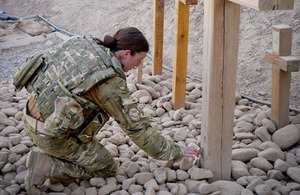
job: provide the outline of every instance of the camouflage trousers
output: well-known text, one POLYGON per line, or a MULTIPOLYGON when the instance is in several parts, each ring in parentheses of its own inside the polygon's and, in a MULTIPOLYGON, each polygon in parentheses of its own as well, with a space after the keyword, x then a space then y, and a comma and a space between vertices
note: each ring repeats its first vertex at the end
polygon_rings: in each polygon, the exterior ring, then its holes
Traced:
POLYGON ((25 132, 32 138, 34 143, 42 150, 47 153, 51 156, 52 163, 52 167, 50 175, 50 180, 54 182, 64 181, 74 179, 87 179, 95 177, 102 177, 104 178, 114 176, 117 170, 117 165, 110 153, 110 152, 93 137, 90 141, 84 143, 75 136, 70 136, 52 137, 41 133, 29 124, 23 117, 23 124, 25 132))

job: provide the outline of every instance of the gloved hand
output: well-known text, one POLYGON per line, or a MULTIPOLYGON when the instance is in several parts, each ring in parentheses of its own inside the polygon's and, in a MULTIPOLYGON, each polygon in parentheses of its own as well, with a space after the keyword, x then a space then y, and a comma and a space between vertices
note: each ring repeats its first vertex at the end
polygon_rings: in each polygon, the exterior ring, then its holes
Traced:
POLYGON ((193 164, 197 163, 195 162, 198 161, 200 159, 202 154, 201 155, 202 150, 201 148, 198 150, 192 147, 186 147, 185 149, 185 153, 184 157, 189 157, 193 159, 193 164))

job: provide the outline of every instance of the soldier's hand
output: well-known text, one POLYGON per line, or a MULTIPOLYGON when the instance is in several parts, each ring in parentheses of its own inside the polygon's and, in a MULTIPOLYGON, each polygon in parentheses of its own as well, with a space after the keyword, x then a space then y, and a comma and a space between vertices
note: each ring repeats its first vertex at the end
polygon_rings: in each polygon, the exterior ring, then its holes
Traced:
POLYGON ((193 159, 194 161, 201 158, 201 149, 198 150, 192 147, 186 147, 185 150, 185 155, 183 156, 188 157, 189 157, 193 159))

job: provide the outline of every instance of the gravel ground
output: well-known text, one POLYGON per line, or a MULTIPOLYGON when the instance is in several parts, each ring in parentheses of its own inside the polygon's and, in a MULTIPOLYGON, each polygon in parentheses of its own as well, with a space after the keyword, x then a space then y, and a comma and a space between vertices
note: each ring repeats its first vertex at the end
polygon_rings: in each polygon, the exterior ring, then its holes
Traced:
MULTIPOLYGON (((105 179, 99 178, 93 178, 89 180, 77 180, 71 183, 52 183, 47 180, 44 184, 46 194, 76 194, 103 195, 107 194, 120 195, 132 194, 136 195, 149 194, 169 195, 174 194, 182 195, 211 194, 237 195, 255 194, 262 195, 271 194, 294 195, 299 194, 300 186, 300 148, 299 144, 300 132, 300 114, 292 112, 290 118, 291 124, 278 130, 269 118, 270 108, 265 105, 259 105, 237 95, 236 101, 232 159, 232 177, 231 181, 220 180, 215 182, 208 182, 213 175, 211 171, 192 164, 191 160, 185 158, 168 167, 166 162, 154 160, 136 146, 124 133, 115 121, 110 119, 96 137, 112 154, 120 165, 116 176, 105 179)), ((188 79, 186 97, 186 109, 173 110, 171 99, 172 77, 171 73, 167 72, 160 76, 151 76, 151 66, 144 67, 143 84, 136 84, 136 69, 129 72, 127 79, 129 88, 133 96, 138 99, 141 104, 145 114, 151 118, 152 125, 166 137, 183 146, 199 147, 201 138, 201 101, 202 85, 188 79)), ((1 172, 0 181, 0 195, 26 194, 24 187, 24 179, 27 171, 26 162, 29 151, 36 148, 30 138, 25 135, 21 121, 22 111, 29 96, 25 90, 17 92, 12 84, 0 84, 0 168, 1 172)), ((23 51, 31 53, 25 47, 23 51)))
POLYGON ((16 72, 21 65, 25 62, 27 58, 38 53, 42 52, 46 52, 59 45, 63 40, 58 38, 53 38, 53 37, 44 41, 36 43, 29 44, 25 46, 19 47, 15 47, 1 50, 0 61, 0 83, 7 83, 12 82, 14 73, 16 72))
MULTIPOLYGON (((152 49, 153 39, 153 1, 133 0, 122 1, 116 0, 89 1, 75 0, 71 2, 68 0, 26 0, 26 2, 18 0, 2 0, 1 9, 10 15, 21 17, 40 15, 44 17, 60 28, 76 34, 85 35, 91 35, 102 38, 107 34, 111 34, 120 28, 128 26, 134 26, 140 29, 144 33, 152 49)), ((259 11, 241 6, 239 43, 238 66, 236 89, 239 93, 259 100, 271 102, 271 85, 272 81, 271 72, 271 66, 265 59, 265 51, 272 48, 272 31, 271 29, 273 25, 284 24, 291 26, 293 30, 293 47, 292 55, 300 56, 300 27, 299 23, 300 13, 300 0, 295 0, 293 10, 267 11, 259 11)), ((189 31, 189 40, 188 63, 187 73, 192 76, 202 79, 203 60, 204 10, 204 0, 199 0, 198 5, 190 6, 189 31)), ((164 36, 163 59, 163 65, 173 69, 174 45, 174 34, 176 30, 175 20, 176 14, 175 1, 171 0, 165 0, 164 21, 164 36)), ((293 72, 291 86, 290 103, 292 107, 300 110, 300 72, 293 72)), ((150 54, 153 55, 151 48, 150 54)))

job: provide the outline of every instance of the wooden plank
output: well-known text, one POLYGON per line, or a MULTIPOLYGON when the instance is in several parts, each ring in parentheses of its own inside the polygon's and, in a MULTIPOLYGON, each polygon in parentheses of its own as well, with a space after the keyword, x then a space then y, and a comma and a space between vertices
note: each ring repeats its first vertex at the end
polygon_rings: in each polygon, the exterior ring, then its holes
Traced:
POLYGON ((289 56, 291 55, 292 47, 292 29, 290 26, 286 25, 276 25, 272 26, 272 52, 280 56, 289 56))
POLYGON ((271 119, 274 121, 278 128, 284 127, 285 126, 289 124, 289 102, 290 92, 291 74, 290 72, 286 72, 277 68, 278 67, 272 66, 272 86, 271 107, 271 119))
POLYGON ((234 3, 258 10, 290 10, 294 9, 294 0, 228 0, 234 3))
POLYGON ((173 87, 172 85, 173 91, 173 99, 174 109, 178 109, 185 106, 185 99, 186 83, 187 61, 188 42, 189 22, 189 5, 184 5, 180 0, 176 0, 176 9, 177 13, 176 18, 176 22, 175 45, 174 60, 173 83, 173 87))
POLYGON ((140 63, 140 65, 138 67, 137 72, 138 70, 137 75, 137 82, 138 84, 142 84, 142 80, 143 70, 143 59, 140 63))
POLYGON ((239 30, 240 6, 231 2, 222 0, 204 0, 204 58, 203 81, 203 89, 201 143, 203 150, 203 156, 201 160, 201 166, 211 170, 214 175, 212 181, 221 179, 230 180, 231 170, 233 117, 234 110, 237 63, 239 30))
POLYGON ((165 1, 163 0, 154 0, 154 21, 153 50, 153 60, 152 71, 153 75, 161 75, 162 73, 162 66, 163 46, 163 39, 164 19, 164 5, 165 1))
POLYGON ((183 4, 188 5, 197 5, 198 4, 198 0, 180 0, 183 4))
POLYGON ((267 50, 265 54, 265 57, 268 62, 274 66, 275 66, 280 69, 287 72, 298 72, 300 67, 300 58, 295 56, 279 56, 273 53, 272 52, 271 50, 267 50))

